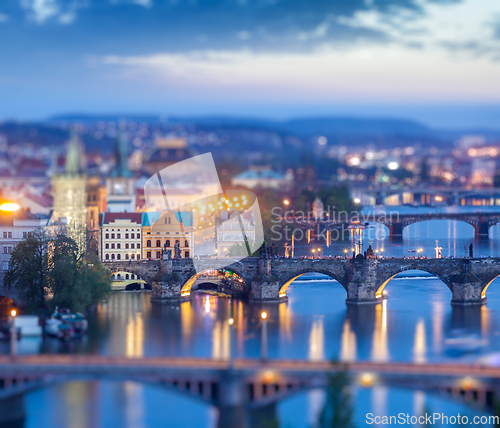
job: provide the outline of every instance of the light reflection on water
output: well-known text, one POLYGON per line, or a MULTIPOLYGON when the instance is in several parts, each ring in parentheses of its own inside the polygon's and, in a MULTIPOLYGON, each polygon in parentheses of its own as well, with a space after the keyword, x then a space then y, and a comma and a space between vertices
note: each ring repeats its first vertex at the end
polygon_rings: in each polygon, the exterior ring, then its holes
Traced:
MULTIPOLYGON (((387 286, 388 300, 374 306, 345 305, 346 292, 338 283, 331 280, 297 280, 288 288, 289 302, 280 304, 264 305, 200 295, 188 302, 160 305, 151 303, 149 293, 117 293, 89 316, 89 334, 86 340, 65 344, 53 340, 20 343, 20 351, 28 353, 41 352, 47 353, 70 352, 137 357, 167 355, 227 358, 231 347, 237 356, 254 358, 260 356, 260 311, 265 308, 268 313, 269 358, 276 358, 353 361, 357 360, 426 362, 464 359, 472 360, 492 352, 500 352, 500 280, 496 280, 488 290, 488 305, 480 307, 451 307, 451 291, 436 278, 394 278, 387 286), (457 328, 476 334, 486 340, 484 347, 476 352, 466 353, 450 352, 443 343, 457 328), (230 346, 228 320, 231 314, 235 321, 232 347, 230 346)), ((215 426, 217 417, 215 409, 172 392, 148 385, 102 381, 85 383, 75 382, 27 394, 26 405, 29 416, 25 427, 104 427, 215 426)), ((358 389, 354 391, 357 425, 365 426, 364 416, 368 411, 376 414, 419 413, 425 408, 437 412, 475 414, 461 405, 418 391, 391 389, 378 386, 368 390, 358 389)), ((431 252, 436 234, 446 230, 445 237, 440 239, 444 255, 461 256, 464 246, 472 242, 466 224, 449 222, 445 230, 439 223, 421 223, 410 226, 405 232, 405 239, 400 243, 383 242, 388 255, 408 255, 407 249, 423 246, 431 252)), ((322 390, 312 390, 284 401, 277 407, 283 427, 309 427, 320 411, 325 395, 322 390)), ((475 242, 475 255, 500 255, 500 238, 484 242, 475 242)), ((342 248, 333 246, 328 249, 332 254, 341 254, 342 248)), ((8 344, 0 343, 0 352, 8 353, 8 344)), ((491 233, 500 235, 498 228, 491 233)))

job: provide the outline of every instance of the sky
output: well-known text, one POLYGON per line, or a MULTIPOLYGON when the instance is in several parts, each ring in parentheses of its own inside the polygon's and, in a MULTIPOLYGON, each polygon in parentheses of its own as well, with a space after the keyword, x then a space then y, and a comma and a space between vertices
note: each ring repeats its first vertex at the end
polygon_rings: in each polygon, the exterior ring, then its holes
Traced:
POLYGON ((342 115, 366 117, 401 117, 418 120, 431 126, 444 128, 483 127, 500 129, 500 2, 496 0, 115 0, 1 0, 0 8, 0 119, 37 120, 64 113, 152 113, 176 115, 223 115, 270 118, 342 115))

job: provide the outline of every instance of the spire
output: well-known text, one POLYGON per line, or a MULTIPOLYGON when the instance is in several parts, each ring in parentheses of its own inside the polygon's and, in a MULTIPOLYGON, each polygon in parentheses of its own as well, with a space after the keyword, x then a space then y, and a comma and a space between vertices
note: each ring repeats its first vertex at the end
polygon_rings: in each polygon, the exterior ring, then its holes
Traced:
POLYGON ((76 130, 72 130, 65 163, 65 173, 73 175, 82 174, 84 173, 82 158, 81 148, 78 133, 76 130))
POLYGON ((110 173, 110 177, 134 177, 133 173, 129 170, 128 165, 128 143, 123 132, 120 132, 118 136, 117 142, 115 146, 115 153, 116 163, 110 173))

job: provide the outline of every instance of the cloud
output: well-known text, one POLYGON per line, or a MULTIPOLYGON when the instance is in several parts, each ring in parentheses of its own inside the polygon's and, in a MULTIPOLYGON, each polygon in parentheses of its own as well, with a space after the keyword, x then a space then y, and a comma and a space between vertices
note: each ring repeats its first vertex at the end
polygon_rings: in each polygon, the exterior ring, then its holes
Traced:
POLYGON ((0 14, 0 23, 7 22, 9 20, 9 16, 7 14, 1 13, 0 14))

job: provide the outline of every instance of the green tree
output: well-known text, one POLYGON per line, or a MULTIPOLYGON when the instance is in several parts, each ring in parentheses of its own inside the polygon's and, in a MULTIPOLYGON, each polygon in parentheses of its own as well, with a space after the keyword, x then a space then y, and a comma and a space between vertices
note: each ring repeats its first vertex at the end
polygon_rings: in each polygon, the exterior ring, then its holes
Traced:
POLYGON ((9 264, 9 268, 5 275, 4 282, 9 289, 15 289, 30 303, 35 306, 41 305, 45 303, 45 299, 49 291, 48 284, 48 239, 44 231, 40 230, 36 230, 25 239, 15 246, 12 252, 9 264))
POLYGON ((319 419, 319 427, 324 428, 350 428, 354 427, 353 417, 354 413, 353 409, 352 398, 349 388, 349 377, 346 365, 339 365, 337 373, 330 376, 329 383, 327 390, 327 397, 319 419))

